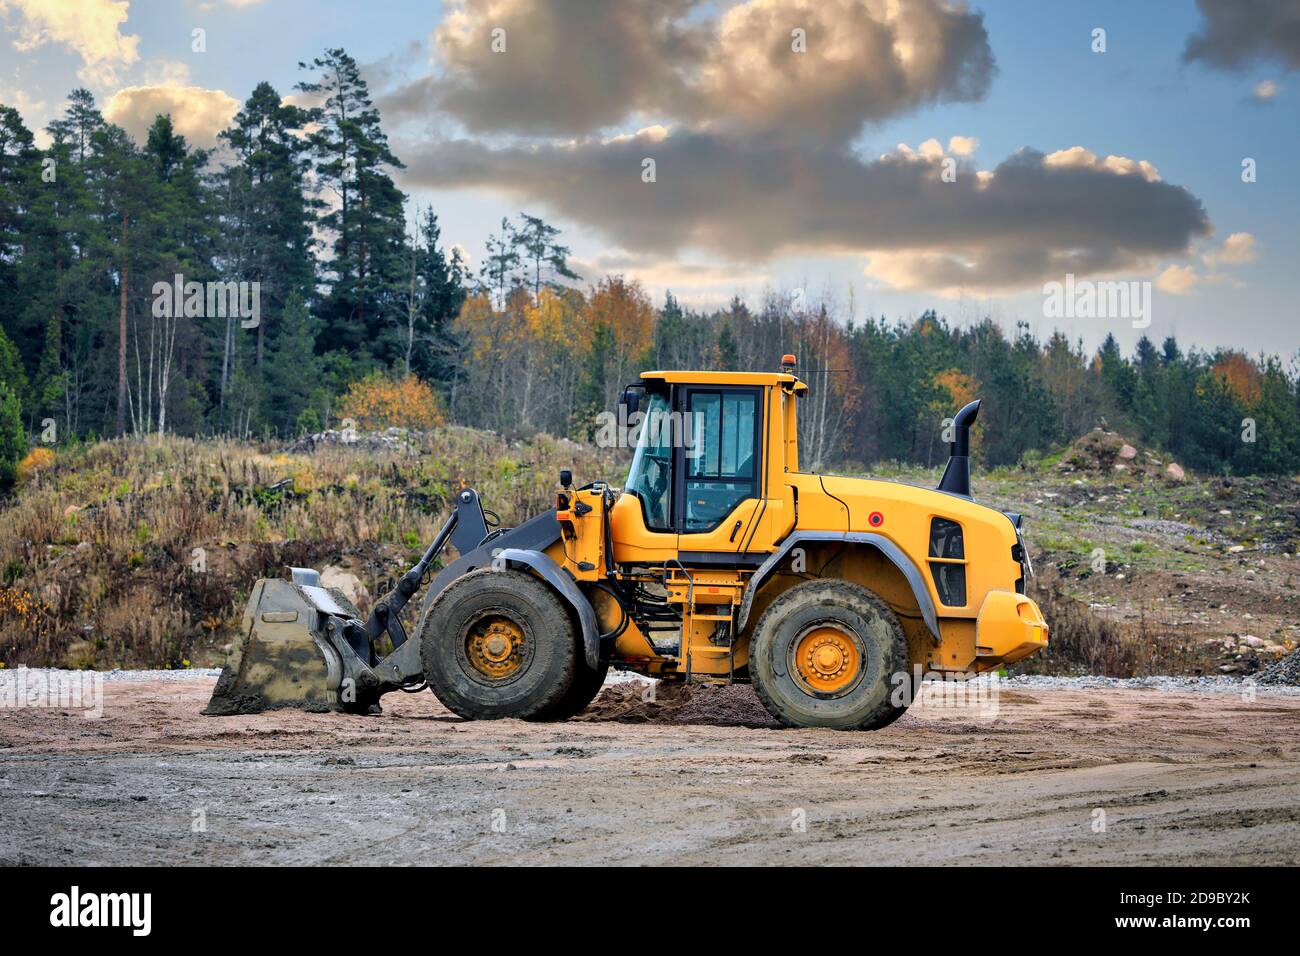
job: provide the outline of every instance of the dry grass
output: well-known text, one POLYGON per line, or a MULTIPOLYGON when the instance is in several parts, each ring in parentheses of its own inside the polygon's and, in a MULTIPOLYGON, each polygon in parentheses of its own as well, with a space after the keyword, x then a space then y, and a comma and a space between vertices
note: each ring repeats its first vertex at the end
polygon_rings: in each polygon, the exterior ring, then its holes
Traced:
POLYGON ((492 434, 449 426, 420 437, 418 446, 391 450, 328 446, 309 454, 286 454, 257 444, 172 438, 102 442, 60 456, 29 480, 16 497, 0 505, 0 649, 0 663, 86 667, 133 666, 174 667, 218 659, 220 646, 232 640, 250 587, 257 577, 282 574, 285 566, 344 563, 371 585, 400 572, 422 551, 448 514, 450 495, 463 483, 474 486, 508 526, 548 506, 560 467, 571 467, 578 478, 619 477, 625 467, 614 454, 543 436, 524 443, 510 443, 492 434))
POLYGON ((1081 674, 1112 677, 1128 677, 1161 674, 1189 674, 1214 673, 1218 659, 1202 642, 1186 641, 1170 630, 1155 626, 1144 616, 1135 624, 1116 621, 1093 612, 1087 603, 1069 594, 1062 579, 1050 569, 1036 580, 1037 586, 1030 595, 1039 605, 1051 628, 1049 644, 1045 650, 1014 666, 1015 672, 1025 674, 1081 674))

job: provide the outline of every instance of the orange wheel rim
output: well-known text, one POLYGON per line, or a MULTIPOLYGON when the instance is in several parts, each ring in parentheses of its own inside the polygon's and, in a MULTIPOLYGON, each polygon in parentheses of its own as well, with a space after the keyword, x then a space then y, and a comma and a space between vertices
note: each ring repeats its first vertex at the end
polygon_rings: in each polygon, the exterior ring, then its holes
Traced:
POLYGON ((862 657, 857 640, 854 636, 835 626, 818 626, 799 638, 794 648, 793 662, 799 678, 809 688, 819 694, 835 695, 844 692, 856 683, 862 673, 862 657))
POLYGON ((478 672, 491 679, 499 680, 511 677, 519 670, 523 663, 525 636, 521 627, 510 618, 499 615, 491 615, 480 619, 471 626, 466 638, 466 651, 469 662, 478 672))

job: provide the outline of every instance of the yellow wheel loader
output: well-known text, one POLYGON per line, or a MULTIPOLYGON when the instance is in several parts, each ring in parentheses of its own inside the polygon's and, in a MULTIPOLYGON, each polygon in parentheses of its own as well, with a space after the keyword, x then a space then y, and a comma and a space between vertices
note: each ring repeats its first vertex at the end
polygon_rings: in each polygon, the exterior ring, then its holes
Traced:
POLYGON ((323 589, 315 571, 293 568, 288 580, 261 580, 249 598, 241 650, 223 671, 206 713, 230 714, 282 707, 376 713, 383 693, 431 688, 443 705, 467 719, 565 720, 592 701, 611 667, 670 681, 752 684, 766 708, 785 725, 854 729, 884 728, 907 709, 923 673, 965 678, 1018 660, 1046 646, 1049 628, 1023 586, 1031 570, 1018 517, 974 503, 969 481, 969 432, 980 402, 963 407, 953 419, 950 458, 938 489, 800 471, 796 406, 807 390, 788 355, 777 373, 646 372, 623 392, 623 415, 640 433, 623 488, 599 480, 576 488, 568 471, 561 471, 555 507, 512 529, 490 530, 476 492, 467 488, 429 549, 364 620, 339 591, 323 589), (429 582, 412 635, 403 626, 401 614, 448 542, 459 554, 429 582))

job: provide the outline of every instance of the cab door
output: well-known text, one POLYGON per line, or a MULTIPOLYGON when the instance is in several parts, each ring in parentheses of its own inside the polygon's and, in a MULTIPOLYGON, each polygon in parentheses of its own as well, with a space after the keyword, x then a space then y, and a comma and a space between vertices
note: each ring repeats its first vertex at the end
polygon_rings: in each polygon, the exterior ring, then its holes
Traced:
POLYGON ((614 559, 620 563, 657 564, 677 558, 677 524, 672 510, 674 501, 673 490, 674 446, 678 433, 674 426, 673 408, 676 397, 670 388, 648 390, 641 429, 625 486, 611 513, 611 536, 614 559))
POLYGON ((677 408, 689 425, 690 437, 674 450, 674 509, 682 558, 708 564, 711 558, 724 560, 744 550, 762 510, 763 486, 763 388, 759 386, 687 386, 681 389, 677 408))

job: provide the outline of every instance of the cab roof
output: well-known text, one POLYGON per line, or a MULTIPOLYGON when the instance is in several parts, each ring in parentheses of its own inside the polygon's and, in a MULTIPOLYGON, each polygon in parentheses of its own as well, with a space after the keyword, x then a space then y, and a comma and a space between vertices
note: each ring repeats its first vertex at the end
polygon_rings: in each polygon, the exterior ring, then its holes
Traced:
POLYGON ((786 372, 736 372, 714 371, 648 371, 641 374, 641 379, 648 384, 656 382, 707 385, 754 385, 761 386, 792 385, 797 395, 807 392, 807 385, 799 380, 796 375, 786 372))

